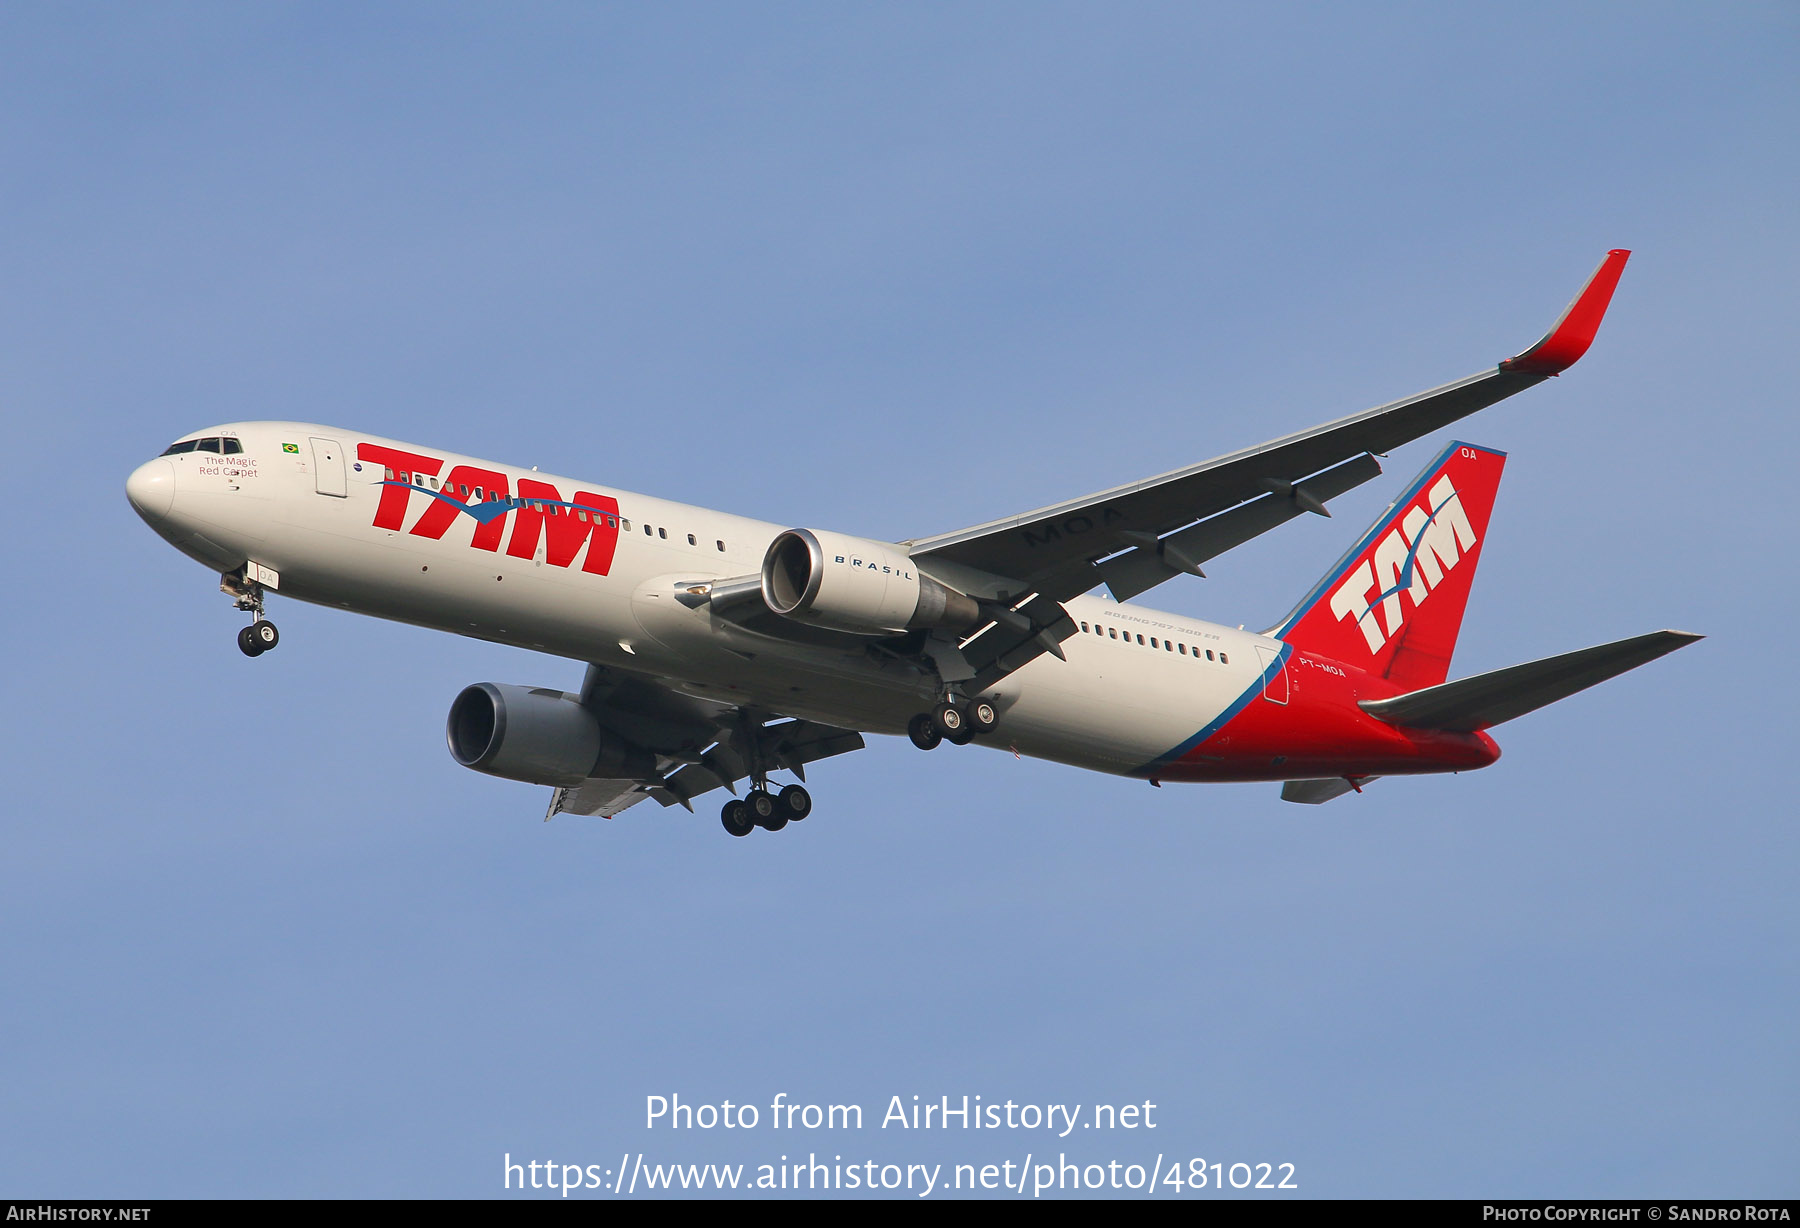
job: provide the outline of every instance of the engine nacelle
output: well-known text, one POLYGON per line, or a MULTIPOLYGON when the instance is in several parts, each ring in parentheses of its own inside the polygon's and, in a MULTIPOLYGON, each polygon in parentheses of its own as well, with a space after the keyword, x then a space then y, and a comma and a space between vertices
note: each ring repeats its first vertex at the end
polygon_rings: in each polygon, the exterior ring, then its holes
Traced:
POLYGON ((469 685, 454 700, 447 719, 447 740, 451 754, 462 766, 507 779, 542 785, 574 786, 593 776, 632 778, 655 775, 654 755, 604 732, 592 712, 580 705, 578 696, 551 689, 484 683, 469 685))
POLYGON ((796 620, 856 634, 892 634, 914 629, 968 630, 982 618, 976 601, 919 572, 910 557, 893 546, 820 530, 790 529, 771 542, 762 566, 762 591, 765 602, 773 612, 796 620))

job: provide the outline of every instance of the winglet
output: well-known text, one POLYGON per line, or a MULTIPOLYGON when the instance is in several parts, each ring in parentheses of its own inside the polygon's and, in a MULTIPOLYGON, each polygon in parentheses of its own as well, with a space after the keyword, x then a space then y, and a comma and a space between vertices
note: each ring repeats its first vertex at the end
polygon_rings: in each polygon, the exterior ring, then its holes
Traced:
POLYGON ((1499 370, 1535 375, 1556 375, 1571 366, 1583 356, 1593 341, 1630 253, 1627 249, 1615 249, 1610 251, 1594 274, 1544 338, 1524 352, 1499 364, 1499 370))

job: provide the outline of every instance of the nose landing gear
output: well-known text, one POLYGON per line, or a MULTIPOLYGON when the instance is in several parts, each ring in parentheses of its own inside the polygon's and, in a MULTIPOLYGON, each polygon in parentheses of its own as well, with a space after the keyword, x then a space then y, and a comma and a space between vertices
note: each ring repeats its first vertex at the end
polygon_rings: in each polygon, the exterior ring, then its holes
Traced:
POLYGON ((234 608, 252 614, 252 625, 241 629, 237 636, 238 647, 247 656, 254 658, 276 647, 280 638, 278 630, 265 616, 262 584, 247 578, 242 569, 221 576, 221 590, 234 598, 234 608))
POLYGON ((274 648, 279 643, 279 632, 272 622, 260 619, 251 625, 241 629, 237 637, 238 646, 246 656, 255 657, 274 648))

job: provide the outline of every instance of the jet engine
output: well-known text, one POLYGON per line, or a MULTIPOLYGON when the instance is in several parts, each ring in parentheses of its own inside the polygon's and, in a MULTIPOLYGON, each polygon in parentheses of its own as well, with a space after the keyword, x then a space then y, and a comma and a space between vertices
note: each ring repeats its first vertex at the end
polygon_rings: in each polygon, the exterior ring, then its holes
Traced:
POLYGON ((454 700, 447 719, 447 740, 451 754, 461 765, 492 775, 533 784, 573 786, 592 776, 635 778, 655 775, 655 756, 604 731, 591 711, 581 705, 578 696, 553 689, 484 683, 469 685, 454 700))
POLYGON ((915 629, 966 630, 982 620, 976 601, 919 572, 910 557, 894 546, 819 530, 791 529, 777 536, 765 555, 761 575, 762 596, 770 609, 781 616, 845 632, 873 635, 892 634, 915 629))

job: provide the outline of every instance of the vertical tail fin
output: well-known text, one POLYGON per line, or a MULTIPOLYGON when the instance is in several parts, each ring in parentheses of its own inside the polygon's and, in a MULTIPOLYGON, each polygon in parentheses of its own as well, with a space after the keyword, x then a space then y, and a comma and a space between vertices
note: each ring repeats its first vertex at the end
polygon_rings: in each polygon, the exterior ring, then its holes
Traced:
POLYGON ((1292 644, 1383 676, 1410 690, 1442 683, 1446 678, 1505 461, 1505 453, 1457 442, 1444 450, 1271 633, 1292 644))

